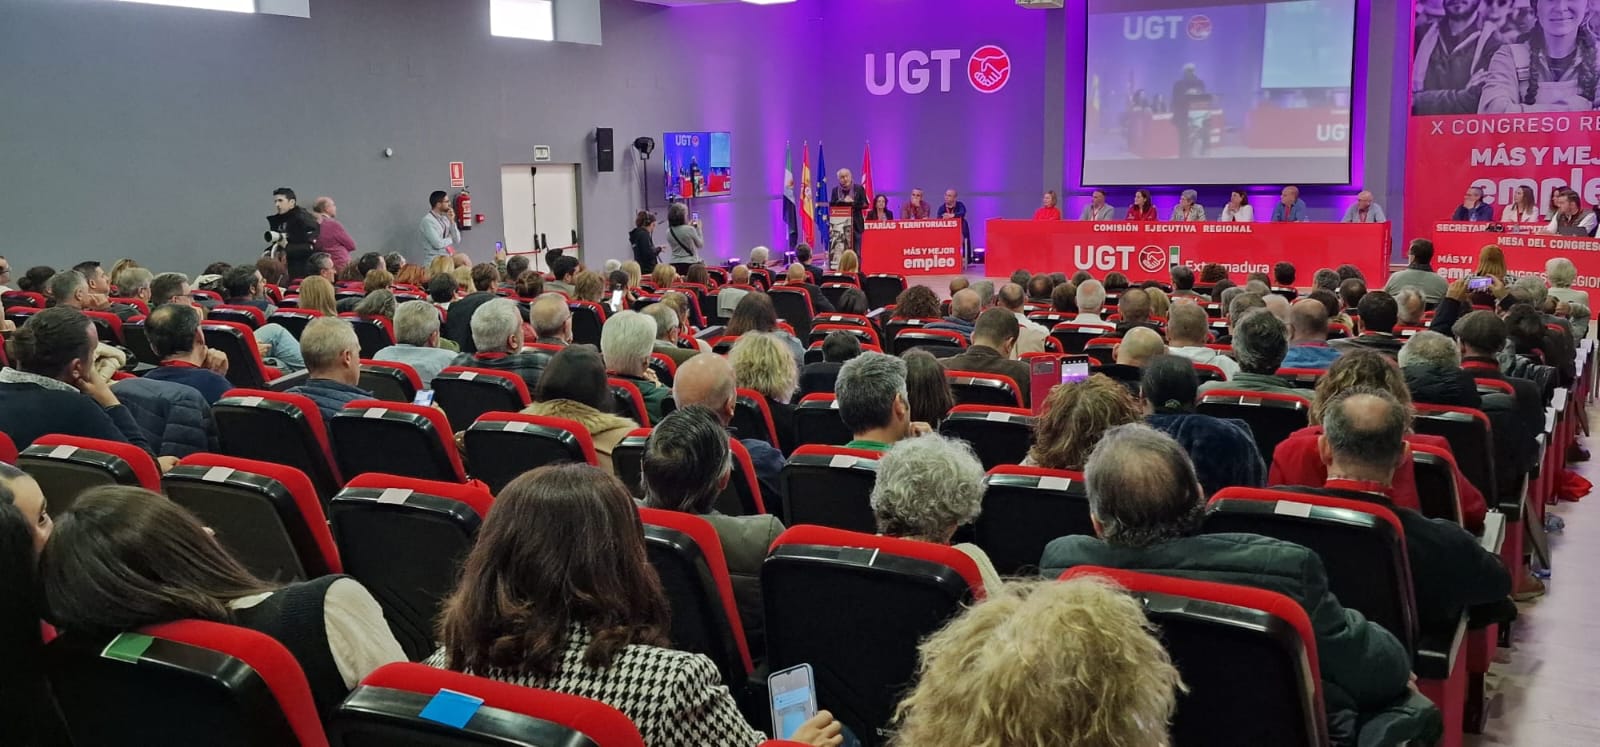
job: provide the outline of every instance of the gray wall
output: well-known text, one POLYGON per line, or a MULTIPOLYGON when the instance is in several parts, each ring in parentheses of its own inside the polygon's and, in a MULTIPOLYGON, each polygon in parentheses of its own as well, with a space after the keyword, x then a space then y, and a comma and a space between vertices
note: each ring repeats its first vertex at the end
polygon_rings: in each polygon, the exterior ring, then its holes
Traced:
POLYGON ((487 3, 422 0, 318 0, 309 20, 164 8, 97 0, 0 0, 0 102, 0 203, 17 206, 12 228, 0 235, 0 249, 19 269, 36 263, 63 266, 86 257, 136 256, 152 267, 193 272, 212 260, 249 260, 258 253, 274 187, 292 186, 307 206, 318 193, 336 197, 342 219, 362 250, 420 252, 411 239, 430 190, 447 187, 447 162, 464 160, 477 211, 490 218, 464 237, 465 250, 482 260, 501 236, 499 164, 529 162, 533 144, 550 144, 555 162, 581 163, 582 226, 591 259, 623 255, 640 191, 623 146, 638 134, 661 132, 663 119, 694 127, 694 101, 670 93, 672 78, 660 61, 673 55, 672 10, 625 0, 603 1, 605 46, 537 42, 489 37, 487 3), (595 174, 592 136, 596 126, 617 128, 618 171, 595 174))
MULTIPOLYGON (((482 260, 502 236, 499 165, 530 162, 533 144, 550 144, 555 162, 580 163, 585 256, 591 263, 628 254, 624 238, 642 198, 631 139, 673 130, 731 130, 736 168, 734 197, 698 200, 712 256, 743 255, 754 244, 782 245, 781 192, 785 140, 799 160, 801 140, 826 140, 829 170, 859 167, 863 140, 872 140, 878 189, 900 200, 912 185, 934 197, 946 186, 962 187, 975 218, 1030 214, 1041 190, 1076 182, 1077 163, 1068 163, 1081 121, 1082 32, 1066 11, 1025 11, 1003 0, 938 0, 974 28, 934 21, 916 0, 809 0, 767 8, 739 3, 670 9, 628 0, 600 0, 603 46, 490 38, 486 0, 316 0, 310 19, 239 15, 88 0, 0 0, 0 196, 15 215, 0 236, 0 251, 17 267, 132 255, 159 270, 196 271, 211 260, 255 257, 275 186, 293 186, 307 205, 318 194, 332 195, 361 250, 420 252, 411 236, 430 190, 446 188, 448 161, 465 161, 476 210, 490 219, 465 236, 465 250, 482 260), (870 97, 861 92, 861 53, 991 44, 1006 44, 1019 76, 1002 96, 974 99, 968 88, 944 97, 870 97), (617 172, 594 173, 592 135, 595 126, 615 127, 617 172)), ((1398 225, 1403 189, 1405 90, 1393 71, 1406 54, 1408 7, 1371 0, 1365 179, 1398 225)), ((1336 217, 1355 190, 1307 190, 1318 217, 1336 217)), ((659 153, 647 178, 649 207, 664 213, 659 153)))

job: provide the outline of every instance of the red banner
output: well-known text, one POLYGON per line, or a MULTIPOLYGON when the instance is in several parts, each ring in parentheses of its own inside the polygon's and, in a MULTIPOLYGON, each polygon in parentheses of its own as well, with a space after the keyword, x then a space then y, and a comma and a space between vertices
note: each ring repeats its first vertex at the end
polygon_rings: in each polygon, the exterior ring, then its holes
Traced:
POLYGON ((1482 223, 1439 222, 1434 226, 1433 237, 1435 252, 1433 265, 1440 274, 1450 279, 1470 276, 1476 269, 1479 255, 1484 246, 1494 244, 1502 248, 1508 271, 1517 276, 1527 275, 1544 276, 1547 260, 1560 257, 1572 261, 1577 271, 1577 277, 1571 287, 1581 290, 1600 288, 1600 239, 1527 232, 1513 233, 1486 232, 1482 223))
POLYGON ((862 243, 861 263, 864 272, 906 275, 940 275, 961 273, 964 268, 962 257, 962 236, 959 220, 918 220, 911 221, 865 222, 862 243))
POLYGON ((1594 53, 1593 29, 1585 29, 1581 3, 1576 15, 1557 3, 1550 19, 1540 18, 1526 5, 1509 13, 1469 7, 1465 18, 1437 17, 1424 13, 1419 2, 1411 65, 1407 79, 1412 96, 1406 153, 1405 236, 1428 236, 1435 221, 1448 220, 1470 187, 1480 188, 1497 221, 1522 187, 1532 190, 1538 214, 1548 219, 1554 189, 1570 187, 1590 206, 1600 201, 1600 118, 1593 74, 1595 60, 1580 60, 1564 66, 1551 61, 1594 53), (1579 43, 1588 34, 1591 44, 1579 43))
POLYGON ((1388 275, 1389 224, 1152 222, 1032 221, 993 219, 988 221, 985 263, 992 273, 1004 275, 1017 268, 1072 273, 1081 270, 1100 276, 1112 271, 1122 272, 1135 282, 1169 279, 1170 264, 1178 261, 1198 272, 1206 263, 1224 265, 1235 280, 1241 282, 1249 272, 1270 272, 1274 263, 1287 260, 1297 266, 1300 284, 1308 284, 1315 269, 1354 264, 1373 283, 1388 275))

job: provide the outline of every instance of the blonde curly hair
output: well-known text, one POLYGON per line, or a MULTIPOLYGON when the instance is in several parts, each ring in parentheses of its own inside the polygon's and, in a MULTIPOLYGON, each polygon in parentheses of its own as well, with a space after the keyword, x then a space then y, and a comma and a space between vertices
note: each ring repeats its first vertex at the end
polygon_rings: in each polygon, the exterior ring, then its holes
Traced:
POLYGON ((728 360, 733 366, 737 387, 752 389, 775 401, 787 403, 797 387, 798 373, 794 357, 785 343, 772 333, 746 332, 737 340, 728 353, 728 360))
POLYGON ((978 747, 1163 747, 1169 743, 1168 727, 1183 683, 1137 600, 1101 579, 1089 577, 1063 581, 1009 581, 920 644, 919 682, 896 708, 894 746, 955 745, 978 747))
POLYGON ((1141 404, 1124 386, 1105 376, 1097 374, 1082 382, 1058 385, 1047 396, 1042 413, 1036 420, 1034 442, 1027 455, 1034 465, 1053 469, 1082 470, 1090 453, 1107 430, 1115 426, 1142 421, 1144 413, 1141 404))
POLYGON ((1348 351, 1338 357, 1317 382, 1309 414, 1309 422, 1314 425, 1322 422, 1325 404, 1335 395, 1348 388, 1362 386, 1373 387, 1389 392, 1405 409, 1408 424, 1414 416, 1413 402, 1402 371, 1394 360, 1376 351, 1356 349, 1348 351))

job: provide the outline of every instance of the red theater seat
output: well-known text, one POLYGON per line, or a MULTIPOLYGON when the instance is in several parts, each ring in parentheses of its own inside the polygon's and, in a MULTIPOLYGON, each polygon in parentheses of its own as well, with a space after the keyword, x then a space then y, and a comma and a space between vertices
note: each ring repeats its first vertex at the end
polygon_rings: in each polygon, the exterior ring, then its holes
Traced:
POLYGON ((906 329, 894 334, 890 344, 893 355, 901 355, 914 348, 924 348, 937 357, 943 357, 955 354, 968 347, 968 339, 959 332, 952 330, 906 329))
POLYGON ((645 747, 637 728, 619 711, 598 701, 520 686, 415 663, 391 663, 369 674, 342 705, 329 725, 328 735, 334 747, 366 747, 370 745, 429 745, 435 747, 508 747, 512 745, 548 745, 566 747, 645 747), (458 726, 422 715, 434 699, 458 698, 462 695, 483 701, 463 715, 467 720, 458 726))
POLYGON ((1003 465, 1019 464, 1025 459, 1033 438, 1034 419, 1031 410, 1021 407, 1004 407, 970 404, 961 404, 952 409, 939 428, 940 434, 968 441, 987 470, 1003 465))
POLYGON ((1019 384, 1012 377, 1000 374, 946 369, 945 375, 957 403, 969 405, 983 405, 995 407, 1026 407, 1019 384))
POLYGON ((518 412, 532 403, 525 379, 516 373, 489 369, 448 366, 431 383, 435 396, 435 402, 447 415, 453 433, 465 430, 483 414, 491 412, 518 412))
POLYGON ((861 281, 861 288, 867 297, 869 310, 894 304, 899 295, 907 289, 907 279, 901 275, 874 273, 863 277, 861 281))
POLYGON ((435 650, 434 624, 441 601, 456 585, 459 564, 471 548, 483 520, 488 514, 494 500, 485 485, 450 483, 371 473, 357 476, 333 498, 329 510, 333 536, 341 554, 345 572, 360 581, 384 607, 388 624, 410 659, 423 659, 435 650))
POLYGON ((223 304, 210 309, 205 318, 209 320, 233 322, 243 324, 253 330, 257 329, 266 324, 266 314, 258 307, 246 305, 235 305, 223 304))
POLYGON ((600 304, 589 301, 572 301, 568 303, 571 316, 572 342, 578 344, 589 344, 599 349, 602 329, 607 317, 605 309, 600 304))
POLYGON ((590 433, 581 423, 569 419, 508 412, 487 412, 465 430, 463 438, 467 459, 474 477, 487 483, 491 492, 497 493, 524 472, 544 466, 563 463, 584 463, 598 466, 598 460, 590 433))
POLYGON ((361 347, 361 358, 370 359, 383 349, 396 344, 392 321, 388 318, 380 316, 365 316, 352 312, 340 313, 340 317, 350 322, 356 333, 361 347))
POLYGON ((794 408, 794 418, 797 445, 826 445, 841 446, 853 440, 853 434, 840 418, 835 393, 812 393, 804 396, 794 408))
POLYGON ((50 501, 52 510, 63 513, 84 490, 101 485, 128 485, 161 492, 160 470, 149 453, 128 443, 68 435, 50 434, 38 438, 18 455, 17 466, 34 478, 50 501))
POLYGON ((872 735, 888 725, 894 706, 907 684, 915 680, 918 643, 971 602, 984 598, 984 588, 978 568, 970 556, 949 546, 813 526, 793 526, 777 537, 761 570, 769 669, 774 672, 803 662, 813 666, 818 699, 858 735, 872 735))
POLYGON ((673 648, 705 654, 715 662, 729 688, 735 692, 745 689, 754 670, 720 540, 713 526, 703 518, 682 512, 640 508, 649 560, 656 570, 671 606, 673 648))
POLYGON ((221 454, 292 467, 306 475, 324 504, 331 499, 343 481, 334 461, 323 419, 316 404, 303 395, 262 390, 232 389, 213 405, 213 415, 217 424, 221 454))
POLYGON ((363 359, 361 363, 361 376, 358 387, 374 394, 375 398, 387 401, 410 403, 414 400, 416 392, 426 388, 416 371, 408 364, 398 362, 363 359))
POLYGON ((15 465, 18 459, 18 452, 14 443, 7 433, 0 432, 0 462, 8 464, 15 465))
POLYGON ((262 389, 279 377, 277 370, 266 366, 251 328, 243 323, 217 320, 206 320, 201 326, 207 346, 223 352, 228 359, 228 371, 226 376, 233 385, 245 388, 262 389))
POLYGON ((85 316, 89 317, 96 327, 98 336, 101 341, 109 344, 118 345, 124 345, 124 338, 121 318, 114 313, 97 311, 84 311, 85 316))
POLYGON ((1219 389, 1202 392, 1197 412, 1221 418, 1235 418, 1245 421, 1250 428, 1260 454, 1271 455, 1279 444, 1291 434, 1307 425, 1310 402, 1308 398, 1285 394, 1219 389))
POLYGON ((306 326, 313 320, 322 316, 320 311, 309 309, 287 308, 280 307, 267 319, 268 323, 275 323, 285 328, 294 337, 299 340, 306 326))
POLYGON ((758 391, 746 388, 741 388, 736 391, 735 413, 729 424, 743 437, 760 439, 777 448, 781 448, 784 443, 783 434, 779 433, 766 398, 758 391))
POLYGON ((325 747, 328 743, 309 684, 298 662, 280 642, 260 632, 214 622, 186 620, 150 626, 120 636, 112 642, 67 634, 54 639, 46 649, 46 666, 54 697, 76 745, 229 745, 239 747, 325 747))
POLYGON ((322 503, 306 475, 290 466, 214 454, 196 454, 185 458, 161 479, 167 497, 191 511, 215 532, 217 540, 256 577, 282 582, 309 579, 342 572, 342 562, 328 529, 322 503))
POLYGON ((607 383, 611 390, 617 413, 647 427, 652 425, 645 400, 637 385, 632 381, 616 376, 608 376, 607 383))
POLYGON ((974 543, 983 549, 1001 575, 1017 574, 1027 568, 1038 566, 1045 547, 1051 540, 1070 535, 1096 536, 1090 517, 1087 492, 1082 473, 1038 467, 1005 465, 992 468, 986 477, 982 511, 976 521, 974 543))
POLYGON ((1329 739, 1323 703, 1316 634, 1305 611, 1289 597, 1261 589, 1084 565, 1067 571, 1061 578, 1103 577, 1134 593, 1150 620, 1161 630, 1161 639, 1189 690, 1178 693, 1178 708, 1171 727, 1172 744, 1281 745, 1285 747, 1325 747, 1329 739))
POLYGON ((466 482, 466 476, 452 432, 444 414, 431 407, 374 400, 360 400, 350 403, 332 419, 330 438, 337 463, 344 474, 353 475, 373 472, 449 482, 466 482))
POLYGON ((880 452, 839 446, 803 445, 796 449, 781 473, 785 496, 782 518, 786 526, 809 524, 865 532, 876 532, 876 520, 870 505, 870 494, 876 479, 880 452))

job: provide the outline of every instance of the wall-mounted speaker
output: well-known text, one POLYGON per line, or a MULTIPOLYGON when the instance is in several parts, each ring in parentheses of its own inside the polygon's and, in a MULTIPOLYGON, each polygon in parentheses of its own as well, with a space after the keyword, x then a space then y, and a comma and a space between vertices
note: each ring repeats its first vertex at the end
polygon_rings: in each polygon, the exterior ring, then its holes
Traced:
POLYGON ((596 163, 597 171, 603 173, 614 171, 614 138, 613 129, 608 127, 598 127, 595 135, 596 145, 596 163))

